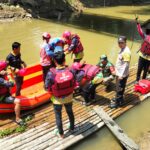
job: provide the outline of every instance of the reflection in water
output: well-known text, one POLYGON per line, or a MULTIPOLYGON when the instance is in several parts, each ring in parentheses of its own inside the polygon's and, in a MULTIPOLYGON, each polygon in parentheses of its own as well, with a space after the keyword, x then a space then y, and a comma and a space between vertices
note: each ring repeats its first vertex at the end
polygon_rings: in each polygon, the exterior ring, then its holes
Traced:
POLYGON ((97 32, 105 34, 110 35, 110 34, 114 36, 122 35, 126 35, 129 40, 132 40, 134 35, 136 38, 139 37, 137 32, 136 31, 136 26, 135 21, 131 20, 122 20, 122 19, 105 16, 98 15, 92 14, 82 14, 80 15, 74 15, 70 18, 62 20, 62 24, 63 23, 71 24, 82 29, 91 30, 94 32, 97 32), (129 31, 131 32, 126 32, 129 31))

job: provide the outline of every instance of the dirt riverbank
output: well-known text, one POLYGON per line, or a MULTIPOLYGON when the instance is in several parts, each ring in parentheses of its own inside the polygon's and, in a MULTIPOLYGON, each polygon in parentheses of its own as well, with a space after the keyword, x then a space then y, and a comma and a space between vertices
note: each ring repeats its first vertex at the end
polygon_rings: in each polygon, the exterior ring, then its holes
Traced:
POLYGON ((32 15, 29 13, 24 9, 18 5, 14 6, 15 5, 0 4, 0 22, 15 21, 13 20, 24 19, 28 19, 32 18, 32 15))

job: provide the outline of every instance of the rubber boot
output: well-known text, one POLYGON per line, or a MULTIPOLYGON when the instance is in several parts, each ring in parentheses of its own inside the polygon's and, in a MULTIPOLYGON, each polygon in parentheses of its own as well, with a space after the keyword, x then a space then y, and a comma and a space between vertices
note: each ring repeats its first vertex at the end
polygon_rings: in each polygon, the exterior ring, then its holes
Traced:
POLYGON ((95 100, 95 96, 96 94, 95 89, 96 91, 96 85, 91 83, 90 82, 89 88, 90 98, 93 100, 95 100))

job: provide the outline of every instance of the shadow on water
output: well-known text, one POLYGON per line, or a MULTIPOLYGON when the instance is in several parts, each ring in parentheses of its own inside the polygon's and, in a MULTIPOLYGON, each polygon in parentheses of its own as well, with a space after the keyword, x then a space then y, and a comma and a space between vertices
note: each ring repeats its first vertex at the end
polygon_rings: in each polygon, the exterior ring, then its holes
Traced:
POLYGON ((128 14, 131 15, 129 14, 133 15, 132 14, 145 15, 150 15, 150 7, 148 8, 142 8, 134 10, 122 11, 118 12, 124 14, 128 14))
POLYGON ((74 14, 70 17, 66 18, 62 18, 62 19, 58 21, 59 20, 52 20, 59 24, 63 24, 67 26, 72 26, 75 28, 76 28, 92 32, 96 32, 97 33, 116 37, 120 35, 126 35, 128 39, 132 41, 135 36, 135 39, 140 39, 136 29, 136 26, 135 22, 131 20, 127 20, 120 18, 109 17, 104 15, 88 14, 82 13, 84 14, 74 14))
POLYGON ((91 8, 95 8, 105 6, 103 7, 108 6, 112 6, 110 7, 114 6, 123 5, 121 6, 125 5, 123 6, 136 5, 141 5, 149 0, 126 0, 122 1, 118 0, 80 0, 85 7, 91 8))

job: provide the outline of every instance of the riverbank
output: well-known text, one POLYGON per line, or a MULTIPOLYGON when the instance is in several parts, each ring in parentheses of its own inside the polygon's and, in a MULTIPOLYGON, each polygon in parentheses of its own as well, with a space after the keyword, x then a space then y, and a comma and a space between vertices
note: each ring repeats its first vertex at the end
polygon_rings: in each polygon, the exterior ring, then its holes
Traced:
POLYGON ((141 139, 139 140, 140 150, 149 150, 150 148, 150 131, 147 132, 147 133, 143 135, 141 139))
POLYGON ((32 18, 32 15, 29 13, 24 9, 18 5, 14 6, 15 5, 2 4, 1 2, 0 7, 0 22, 8 22, 20 19, 28 19, 32 18))
POLYGON ((59 20, 64 17, 68 17, 72 15, 71 14, 75 12, 77 13, 81 13, 83 9, 82 4, 77 0, 69 1, 57 0, 51 1, 43 0, 36 2, 38 1, 32 0, 23 0, 19 1, 15 0, 11 0, 13 1, 11 2, 7 0, 5 2, 1 3, 0 4, 0 22, 2 22, 13 21, 18 19, 35 18, 47 18, 45 19, 55 18, 59 20))
POLYGON ((148 4, 141 6, 142 5, 137 6, 133 5, 130 6, 130 10, 128 7, 124 6, 119 6, 109 7, 93 8, 89 8, 84 10, 84 13, 89 14, 96 15, 94 16, 99 16, 115 18, 126 20, 134 20, 136 16, 139 16, 139 20, 143 22, 149 19, 150 19, 148 14, 150 13, 150 4, 148 4))
POLYGON ((90 8, 92 7, 87 7, 82 1, 74 0, 70 0, 72 1, 67 1, 67 3, 62 2, 64 1, 53 2, 49 2, 43 1, 43 3, 34 1, 22 1, 22 3, 17 3, 19 4, 15 5, 8 3, 0 3, 0 22, 2 22, 13 21, 18 19, 37 18, 55 18, 59 20, 62 18, 67 16, 67 19, 73 13, 75 12, 79 14, 81 13, 93 15, 98 16, 109 17, 128 20, 133 20, 138 15, 140 19, 141 22, 145 21, 149 19, 149 15, 145 15, 150 12, 149 8, 150 6, 150 5, 147 4, 142 6, 140 5, 132 5, 129 11, 126 6, 122 6, 104 7, 103 6, 90 8))

